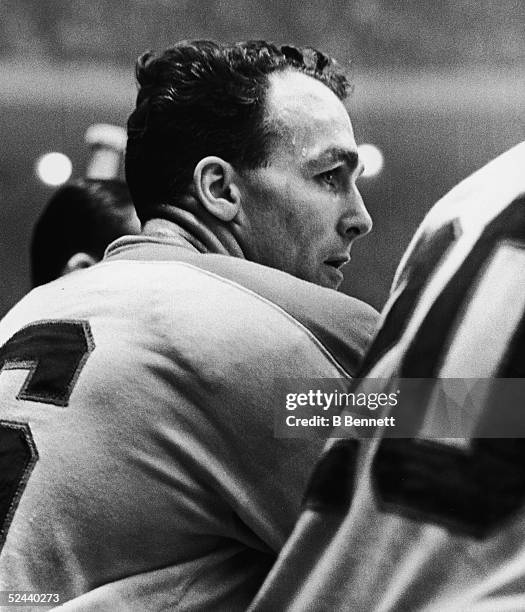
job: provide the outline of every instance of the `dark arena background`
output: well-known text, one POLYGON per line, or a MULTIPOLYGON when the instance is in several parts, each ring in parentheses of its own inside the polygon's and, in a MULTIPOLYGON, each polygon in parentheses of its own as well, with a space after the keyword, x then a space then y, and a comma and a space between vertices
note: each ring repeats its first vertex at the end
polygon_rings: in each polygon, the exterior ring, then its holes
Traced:
POLYGON ((0 168, 0 315, 4 314, 29 288, 29 242, 33 224, 55 187, 46 186, 35 173, 35 163, 44 154, 55 151, 65 154, 72 161, 72 178, 82 176, 89 156, 82 137, 90 124, 102 122, 124 126, 135 99, 134 60, 143 50, 163 48, 181 39, 200 38, 239 40, 258 38, 318 47, 350 66, 355 88, 348 104, 358 143, 372 144, 383 159, 382 169, 369 162, 370 176, 361 178, 360 187, 375 224, 373 233, 355 247, 343 290, 380 307, 385 301, 395 267, 414 230, 432 204, 462 178, 525 137, 525 4, 514 0, 424 0, 401 2, 374 0, 333 0, 329 3, 300 0, 201 0, 3 0, 0 4, 0 130, 2 145, 0 168))

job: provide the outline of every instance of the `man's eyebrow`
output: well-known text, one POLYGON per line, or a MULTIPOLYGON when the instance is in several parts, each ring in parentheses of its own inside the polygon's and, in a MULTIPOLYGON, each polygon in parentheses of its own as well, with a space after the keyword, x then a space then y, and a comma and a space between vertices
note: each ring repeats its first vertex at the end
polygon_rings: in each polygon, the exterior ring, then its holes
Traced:
POLYGON ((342 162, 346 163, 350 171, 355 170, 358 166, 362 165, 357 151, 339 147, 331 147, 331 148, 324 150, 317 155, 307 160, 306 164, 308 168, 313 170, 333 163, 342 162))

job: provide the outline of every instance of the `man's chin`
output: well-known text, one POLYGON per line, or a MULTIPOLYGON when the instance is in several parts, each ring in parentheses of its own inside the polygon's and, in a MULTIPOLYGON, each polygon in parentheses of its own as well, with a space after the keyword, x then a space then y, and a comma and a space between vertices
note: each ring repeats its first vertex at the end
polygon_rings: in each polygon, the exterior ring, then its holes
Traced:
POLYGON ((327 264, 323 264, 322 282, 320 283, 322 286, 336 290, 338 290, 342 283, 344 278, 343 273, 340 269, 333 266, 327 264))
POLYGON ((327 264, 322 264, 321 269, 317 268, 316 270, 283 270, 302 280, 307 281, 323 288, 329 288, 334 290, 338 290, 342 283, 343 279, 343 274, 341 270, 327 264))

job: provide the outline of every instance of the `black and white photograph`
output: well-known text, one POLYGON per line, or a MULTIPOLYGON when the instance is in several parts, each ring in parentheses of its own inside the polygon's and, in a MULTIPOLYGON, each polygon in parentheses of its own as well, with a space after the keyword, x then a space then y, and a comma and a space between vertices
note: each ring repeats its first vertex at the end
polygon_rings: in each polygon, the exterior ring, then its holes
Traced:
POLYGON ((525 4, 519 0, 488 1, 288 0, 0 0, 0 481, 0 611, 121 612, 525 612, 525 4))

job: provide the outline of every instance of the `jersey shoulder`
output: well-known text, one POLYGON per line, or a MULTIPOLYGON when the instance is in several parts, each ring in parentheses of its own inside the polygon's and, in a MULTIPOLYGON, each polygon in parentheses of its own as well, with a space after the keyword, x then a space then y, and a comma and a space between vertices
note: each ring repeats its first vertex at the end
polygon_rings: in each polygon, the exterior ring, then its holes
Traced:
POLYGON ((205 283, 225 283, 233 290, 239 303, 244 305, 246 316, 253 320, 255 303, 279 310, 300 326, 335 357, 346 372, 354 376, 375 332, 379 314, 369 305, 356 299, 296 278, 283 272, 235 257, 195 253, 184 248, 178 248, 166 242, 151 242, 132 238, 118 241, 110 251, 107 261, 144 261, 153 265, 157 262, 174 262, 185 266, 196 274, 205 283))

